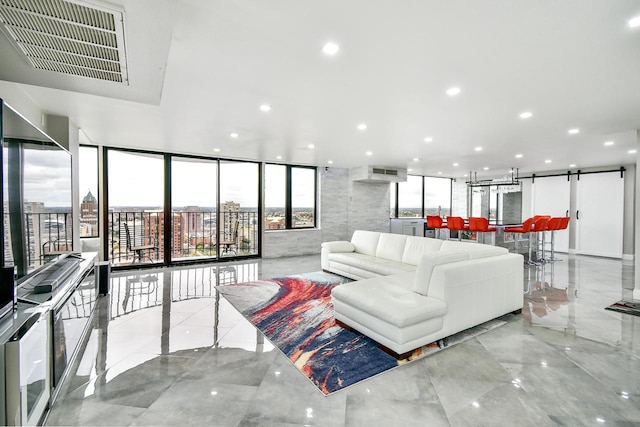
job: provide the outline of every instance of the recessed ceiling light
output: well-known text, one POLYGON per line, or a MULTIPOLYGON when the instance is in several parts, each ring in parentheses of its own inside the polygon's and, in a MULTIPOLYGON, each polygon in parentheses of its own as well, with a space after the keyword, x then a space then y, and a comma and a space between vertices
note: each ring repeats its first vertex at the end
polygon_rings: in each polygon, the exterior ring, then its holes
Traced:
POLYGON ((327 55, 334 55, 338 52, 340 48, 338 44, 332 42, 328 42, 323 46, 322 51, 327 55))
POLYGON ((479 146, 477 147, 475 147, 474 150, 477 151, 482 151, 483 148, 479 146))
POLYGON ((463 177, 468 177, 468 174, 464 174, 463 177))
POLYGON ((220 149, 218 148, 214 148, 213 151, 217 153, 218 152, 220 152, 220 149))
POLYGON ((310 149, 314 149, 315 147, 315 145, 313 144, 308 144, 308 148, 310 149))
POLYGON ((368 156, 372 156, 374 154, 370 151, 367 151, 365 154, 368 156))
POLYGON ((407 169, 408 172, 412 172, 414 170, 410 168, 407 169))
POLYGON ((436 173, 438 173, 438 175, 442 175, 442 172, 440 171, 436 173))
POLYGON ((576 164, 570 164, 569 167, 572 168, 576 167, 576 164))
POLYGON ((280 160, 283 158, 281 157, 283 156, 279 155, 275 157, 277 158, 276 159, 280 160))
POLYGON ((234 132, 230 134, 230 137, 233 138, 238 138, 239 136, 239 134, 234 132))
POLYGON ((453 163, 454 168, 455 167, 459 166, 459 164, 457 163, 453 163))
POLYGON ((580 130, 576 128, 574 128, 569 130, 568 129, 568 133, 574 135, 572 134, 576 134, 580 133, 580 130))
POLYGON ((365 123, 361 123, 357 125, 357 129, 360 130, 365 130, 367 129, 367 125, 365 123))
POLYGON ((605 146, 610 146, 614 145, 614 141, 607 141, 605 142, 604 143, 605 146))
POLYGON ((327 163, 329 164, 333 164, 333 161, 332 160, 328 160, 327 163))
POLYGON ((489 167, 483 167, 483 170, 487 171, 488 169, 489 171, 489 167))
POLYGON ((424 140, 425 142, 429 143, 433 141, 433 138, 431 137, 425 137, 424 140))
POLYGON ((417 162, 421 159, 417 158, 413 158, 414 163, 415 162, 417 162))
POLYGON ((640 16, 636 16, 628 21, 628 25, 631 29, 632 28, 640 27, 640 16))
POLYGON ((459 87, 452 87, 448 89, 447 89, 446 93, 450 96, 455 96, 459 94, 460 94, 461 90, 459 87))
POLYGON ((517 154, 516 153, 515 158, 521 158, 524 156, 521 154, 517 154))
POLYGON ((264 104, 260 105, 259 109, 264 112, 269 112, 271 110, 271 106, 267 104, 264 104))
POLYGON ((526 119, 532 117, 532 113, 527 111, 528 112, 524 112, 519 115, 521 117, 519 118, 526 119))
POLYGON ((632 149, 628 151, 628 154, 633 154, 637 153, 637 150, 636 149, 632 149))
POLYGON ((552 160, 548 159, 544 161, 546 164, 552 163, 552 160))

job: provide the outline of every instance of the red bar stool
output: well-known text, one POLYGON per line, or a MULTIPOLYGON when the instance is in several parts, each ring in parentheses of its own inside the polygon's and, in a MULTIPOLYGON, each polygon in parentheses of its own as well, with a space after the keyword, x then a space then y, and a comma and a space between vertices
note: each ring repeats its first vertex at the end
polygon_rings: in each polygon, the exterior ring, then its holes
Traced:
MULTIPOLYGON (((528 237, 534 220, 533 216, 524 221, 521 227, 505 227, 504 232, 507 233, 512 233, 519 234, 522 236, 527 235, 528 237)), ((531 240, 532 239, 528 238, 528 259, 526 263, 528 265, 532 264, 531 257, 531 240)), ((518 253, 518 240, 514 238, 514 251, 518 253)))
POLYGON ((497 228, 489 226, 489 222, 487 218, 481 217, 469 217, 469 231, 476 232, 478 237, 482 236, 482 242, 483 244, 487 233, 496 232, 497 228))
POLYGON ((570 221, 570 217, 566 216, 568 217, 559 217, 560 221, 560 223, 557 229, 556 230, 552 230, 551 235, 551 260, 553 261, 557 260, 554 257, 554 239, 555 231, 559 231, 566 230, 568 227, 570 221))
POLYGON ((461 240, 462 232, 465 231, 469 231, 469 227, 465 225, 464 219, 461 217, 451 216, 447 216, 447 228, 451 231, 458 231, 458 240, 461 240))
MULTIPOLYGON (((561 217, 552 217, 547 224, 546 231, 550 232, 551 236, 550 241, 550 245, 551 257, 547 261, 552 262, 556 260, 554 257, 554 241, 555 231, 559 230, 562 224, 563 218, 561 217)), ((546 249, 546 244, 543 243, 543 251, 545 247, 546 249)))
POLYGON ((531 232, 535 233, 536 249, 536 257, 537 257, 539 246, 539 242, 538 238, 541 234, 542 237, 541 241, 542 243, 541 256, 538 258, 539 262, 534 264, 538 265, 541 263, 547 262, 544 257, 545 247, 544 249, 545 242, 545 238, 544 234, 547 229, 548 222, 552 218, 549 216, 534 216, 534 220, 531 228, 531 232))
POLYGON ((446 229, 448 224, 444 223, 443 224, 443 220, 440 216, 436 215, 427 215, 426 217, 427 223, 427 227, 431 229, 435 229, 436 231, 436 237, 440 239, 440 230, 442 229, 446 229))

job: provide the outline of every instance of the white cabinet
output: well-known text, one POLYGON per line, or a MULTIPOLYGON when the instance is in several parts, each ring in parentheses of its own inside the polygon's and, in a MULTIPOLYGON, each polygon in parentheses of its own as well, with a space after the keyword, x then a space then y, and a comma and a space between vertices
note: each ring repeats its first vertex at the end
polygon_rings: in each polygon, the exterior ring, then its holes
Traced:
POLYGON ((416 218, 414 219, 391 219, 391 225, 390 229, 391 233, 408 235, 411 236, 424 236, 424 232, 425 220, 420 218, 416 218))

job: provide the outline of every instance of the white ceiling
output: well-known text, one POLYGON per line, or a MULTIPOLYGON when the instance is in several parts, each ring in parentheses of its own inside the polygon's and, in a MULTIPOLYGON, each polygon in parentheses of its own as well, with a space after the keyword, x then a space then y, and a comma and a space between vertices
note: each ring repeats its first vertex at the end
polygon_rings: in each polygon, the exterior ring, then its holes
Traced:
POLYGON ((70 116, 92 143, 101 145, 324 166, 331 160, 336 167, 378 165, 411 168, 413 173, 458 177, 477 170, 479 178, 504 174, 512 167, 520 167, 520 173, 574 169, 635 163, 636 155, 627 153, 638 146, 636 132, 640 127, 640 28, 628 28, 627 21, 640 14, 639 0, 481 0, 405 0, 401 2, 264 0, 117 0, 110 2, 124 8, 129 86, 27 68, 5 40, 0 43, 0 79, 19 83, 29 96, 48 113, 70 116), (340 44, 340 52, 331 58, 320 51, 328 40, 340 44), (445 90, 456 85, 463 90, 457 97, 447 97, 445 90), (267 114, 258 109, 262 102, 273 106, 267 114), (523 121, 518 115, 529 110, 534 116, 523 121), (369 127, 364 132, 355 128, 362 121, 369 127), (580 134, 568 135, 569 128, 580 128, 580 134))

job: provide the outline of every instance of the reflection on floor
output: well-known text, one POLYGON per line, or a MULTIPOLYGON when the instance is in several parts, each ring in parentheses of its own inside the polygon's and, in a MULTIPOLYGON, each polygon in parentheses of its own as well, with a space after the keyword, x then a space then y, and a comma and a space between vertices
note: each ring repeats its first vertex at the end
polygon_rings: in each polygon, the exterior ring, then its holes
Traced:
POLYGON ((456 426, 497 425, 541 426, 622 425, 640 422, 640 317, 603 310, 609 304, 632 296, 634 266, 618 260, 564 255, 565 260, 525 270, 523 313, 515 321, 463 343, 325 398, 305 377, 222 297, 215 294, 216 285, 320 270, 319 255, 194 267, 136 271, 113 275, 110 296, 100 298, 90 338, 62 385, 46 425, 178 425, 253 426, 321 425, 325 426, 412 425, 456 426))

